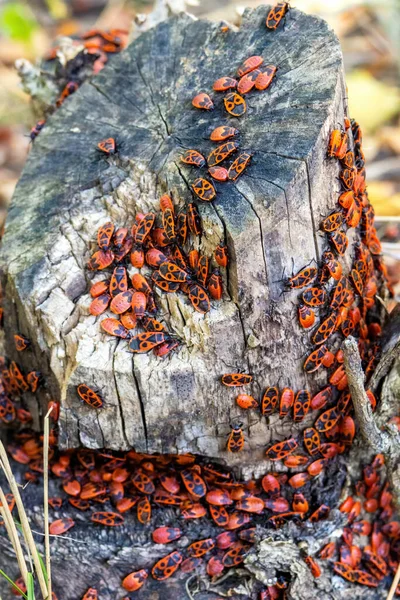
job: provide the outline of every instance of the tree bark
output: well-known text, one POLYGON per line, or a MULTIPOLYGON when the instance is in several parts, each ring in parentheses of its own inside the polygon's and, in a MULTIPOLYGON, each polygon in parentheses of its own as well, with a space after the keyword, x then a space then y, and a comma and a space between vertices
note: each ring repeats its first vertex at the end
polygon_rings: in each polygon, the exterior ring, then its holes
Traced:
POLYGON ((186 15, 174 17, 143 34, 93 80, 83 85, 48 121, 34 144, 12 202, 3 243, 8 348, 17 330, 32 339, 31 350, 19 359, 33 361, 45 376, 50 394, 61 401, 60 444, 65 448, 80 446, 156 452, 193 452, 224 460, 228 464, 265 469, 263 457, 266 444, 297 432, 291 421, 282 423, 274 415, 268 421, 253 410, 245 419, 246 449, 240 456, 228 455, 225 448, 231 421, 244 418, 234 401, 235 393, 220 386, 221 374, 242 369, 254 375, 253 395, 257 398, 268 384, 316 390, 322 378, 305 376, 301 365, 310 343, 295 321, 294 293, 282 294, 282 273, 288 274, 319 258, 325 242, 317 233, 320 218, 336 205, 338 162, 325 160, 329 131, 344 118, 346 98, 341 51, 336 36, 322 20, 292 9, 285 26, 272 33, 265 28, 266 7, 246 12, 239 32, 222 32, 220 24, 194 20, 186 15), (225 282, 226 296, 206 317, 196 314, 181 295, 160 296, 157 301, 167 325, 186 342, 178 353, 164 361, 149 355, 131 356, 124 341, 116 341, 101 333, 98 320, 88 314, 90 275, 86 267, 98 226, 109 219, 121 226, 132 224, 136 212, 155 208, 162 193, 171 192, 177 204, 190 200, 189 184, 196 177, 179 162, 180 155, 186 148, 196 148, 207 155, 212 147, 208 135, 215 126, 228 122, 240 129, 240 146, 253 154, 252 164, 237 182, 217 185, 217 200, 211 205, 199 202, 204 231, 198 247, 209 256, 221 238, 227 239, 231 260, 225 282), (191 98, 201 90, 210 91, 216 77, 233 73, 244 58, 256 54, 279 67, 276 81, 267 92, 248 95, 248 113, 241 119, 226 119, 221 95, 215 94, 216 110, 207 115, 191 107, 191 98), (76 385, 82 382, 102 390, 106 406, 100 413, 82 405, 76 393, 76 385), (100 157, 95 145, 106 136, 116 137, 119 156, 108 160, 100 157))
MULTIPOLYGON (((187 588, 195 600, 213 600, 224 597, 257 600, 259 592, 280 574, 291 580, 287 600, 308 600, 310 596, 325 600, 383 600, 388 592, 381 588, 372 589, 352 584, 332 573, 332 566, 323 561, 318 561, 323 570, 320 578, 314 579, 301 557, 300 546, 315 557, 324 545, 339 535, 346 524, 346 517, 334 508, 328 519, 315 524, 290 522, 277 531, 267 527, 264 516, 254 516, 251 524, 257 528, 257 541, 241 568, 228 570, 219 581, 212 582, 205 572, 205 563, 196 572, 195 576, 178 571, 169 581, 156 581, 150 576, 137 596, 142 600, 167 599, 190 599, 187 588)), ((90 522, 87 514, 73 509, 65 500, 61 509, 51 511, 51 520, 67 517, 74 518, 75 526, 63 536, 51 538, 52 575, 53 589, 60 600, 75 600, 82 597, 88 587, 96 587, 100 600, 113 600, 125 596, 120 582, 128 573, 143 568, 148 568, 172 549, 151 542, 151 531, 162 525, 183 528, 184 536, 172 545, 174 549, 183 550, 195 540, 216 536, 222 531, 208 518, 183 523, 178 510, 154 506, 151 523, 145 526, 138 523, 134 512, 124 513, 125 521, 123 527, 113 528, 97 526, 90 522)), ((312 496, 316 505, 328 502, 333 506, 337 506, 341 493, 346 495, 344 463, 339 466, 331 464, 313 483, 312 496)), ((43 490, 40 484, 32 483, 21 493, 39 552, 44 552, 43 537, 43 490)), ((19 575, 17 563, 5 531, 0 527, 0 544, 1 568, 12 578, 17 579, 19 575)), ((372 458, 367 454, 363 445, 356 444, 346 461, 352 469, 358 469, 372 458)), ((0 592, 3 600, 13 600, 9 586, 0 578, 0 592)), ((49 497, 60 495, 59 480, 49 479, 49 497)), ((15 473, 23 481, 23 468, 16 466, 15 473)))
MULTIPOLYGON (((259 411, 244 413, 234 404, 237 393, 221 386, 220 375, 242 369, 254 375, 254 384, 245 390, 258 398, 269 384, 314 392, 326 385, 326 372, 306 375, 301 365, 311 348, 309 337, 297 324, 294 305, 298 292, 282 294, 282 273, 291 274, 313 260, 318 261, 327 243, 318 233, 319 220, 337 206, 339 163, 325 159, 329 132, 347 116, 342 56, 337 38, 323 21, 292 8, 284 26, 273 32, 265 30, 266 6, 246 11, 239 31, 221 32, 220 24, 192 20, 187 14, 174 17, 142 35, 95 78, 82 86, 49 120, 35 143, 14 197, 7 222, 2 251, 5 298, 7 354, 26 370, 39 369, 45 375, 46 387, 29 402, 38 430, 46 401, 51 397, 61 400, 60 446, 170 453, 191 452, 222 461, 244 478, 286 468, 264 458, 268 444, 295 435, 315 421, 312 413, 298 426, 291 420, 261 417, 259 411), (199 203, 204 231, 196 247, 210 256, 221 237, 227 240, 230 257, 224 298, 204 317, 196 313, 181 295, 156 296, 163 321, 185 342, 177 353, 163 361, 151 355, 131 356, 124 341, 116 341, 100 332, 99 320, 89 315, 89 282, 102 278, 87 271, 86 263, 93 250, 97 227, 109 219, 119 226, 131 226, 136 213, 155 209, 162 193, 171 193, 177 206, 191 199, 189 187, 195 175, 179 163, 180 153, 192 147, 207 155, 212 148, 208 135, 215 126, 228 123, 240 129, 240 147, 253 154, 252 163, 237 182, 217 185, 217 200, 212 204, 199 203), (214 94, 216 109, 207 115, 190 107, 192 97, 200 91, 210 92, 214 79, 234 72, 243 59, 258 54, 279 67, 275 84, 265 92, 248 95, 248 111, 243 119, 226 119, 221 96, 214 94), (245 419, 246 450, 238 455, 225 452, 231 421, 245 419), (106 405, 99 413, 80 403, 75 386, 82 382, 100 389, 106 405), (105 160, 95 149, 99 139, 115 136, 119 155, 105 160), (11 336, 18 330, 32 340, 30 349, 17 356, 11 336)), ((343 529, 344 515, 333 508, 327 521, 299 526, 292 521, 276 532, 266 528, 265 516, 254 517, 259 540, 241 568, 219 583, 211 583, 202 568, 197 578, 180 572, 163 584, 149 578, 139 595, 143 600, 189 598, 212 600, 218 597, 257 599, 259 591, 281 572, 291 578, 289 600, 382 599, 386 592, 349 584, 324 567, 321 579, 314 579, 300 556, 299 543, 306 543, 312 556, 343 529)), ((97 587, 101 600, 124 596, 119 582, 126 573, 151 565, 167 551, 151 542, 150 533, 157 525, 183 526, 176 510, 154 507, 151 525, 141 526, 132 514, 126 514, 124 526, 117 529, 95 527, 84 513, 72 514, 77 524, 66 536, 52 539, 53 587, 60 600, 77 600, 89 586, 97 587)), ((354 475, 373 455, 357 439, 349 455, 333 460, 308 488, 313 504, 335 506, 351 487, 346 468, 354 475)), ((383 409, 379 409, 379 428, 392 416, 399 377, 396 363, 382 384, 383 409)), ((185 536, 175 544, 177 549, 220 532, 208 518, 184 523, 185 536)), ((34 531, 43 531, 41 489, 34 483, 26 489, 28 511, 34 531)), ((18 576, 8 540, 0 534, 1 566, 11 576, 18 576)), ((53 517, 72 516, 67 503, 53 517)), ((58 495, 58 482, 51 480, 50 495, 58 495)), ((353 239, 350 231, 349 253, 343 260, 349 266, 353 239)), ((2 598, 8 600, 10 591, 1 591, 2 598)))

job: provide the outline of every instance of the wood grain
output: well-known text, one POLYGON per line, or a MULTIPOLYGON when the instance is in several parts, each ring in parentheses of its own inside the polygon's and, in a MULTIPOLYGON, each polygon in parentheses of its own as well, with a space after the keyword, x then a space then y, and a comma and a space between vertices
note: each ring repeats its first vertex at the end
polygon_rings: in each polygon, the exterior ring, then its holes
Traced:
POLYGON ((218 23, 194 20, 186 15, 174 17, 143 34, 97 76, 80 88, 50 119, 34 144, 10 208, 2 249, 3 279, 6 298, 8 351, 12 355, 12 334, 19 330, 32 340, 32 350, 18 359, 32 368, 32 361, 45 375, 48 387, 46 394, 61 399, 60 442, 63 448, 81 446, 156 452, 193 452, 222 459, 227 463, 265 470, 264 452, 268 443, 297 432, 291 420, 281 422, 274 414, 267 422, 256 410, 245 414, 234 404, 235 393, 220 385, 221 374, 242 369, 254 374, 254 384, 248 391, 258 398, 269 384, 316 390, 322 379, 305 375, 301 367, 310 345, 296 320, 295 293, 282 293, 282 272, 288 274, 319 258, 326 242, 317 232, 320 220, 337 204, 338 164, 325 158, 329 131, 344 119, 346 98, 341 51, 336 37, 323 20, 291 9, 285 25, 274 32, 265 29, 266 6, 246 11, 240 31, 223 33, 218 23), (196 175, 178 162, 184 149, 195 148, 206 154, 213 148, 208 133, 219 124, 232 124, 240 129, 240 146, 253 154, 252 164, 237 182, 217 185, 217 200, 211 205, 200 203, 204 232, 197 246, 208 255, 225 235, 231 258, 224 299, 205 317, 195 313, 182 295, 159 296, 160 313, 170 328, 185 341, 180 351, 164 361, 149 355, 131 356, 124 341, 117 341, 100 332, 99 320, 89 315, 89 281, 92 277, 86 267, 99 225, 110 219, 120 226, 132 223, 136 212, 156 208, 160 194, 170 191, 178 205, 190 200, 189 185, 196 175), (233 74, 242 60, 255 53, 279 67, 277 78, 269 90, 248 95, 248 112, 242 119, 226 118, 221 95, 214 94, 216 109, 209 114, 191 108, 191 98, 200 91, 210 91, 216 77, 233 74), (224 448, 232 420, 243 420, 247 446, 241 456, 229 455, 224 448), (75 391, 81 381, 101 390, 105 403, 101 412, 82 405, 75 391), (95 149, 98 140, 115 136, 120 153, 107 160, 95 149))

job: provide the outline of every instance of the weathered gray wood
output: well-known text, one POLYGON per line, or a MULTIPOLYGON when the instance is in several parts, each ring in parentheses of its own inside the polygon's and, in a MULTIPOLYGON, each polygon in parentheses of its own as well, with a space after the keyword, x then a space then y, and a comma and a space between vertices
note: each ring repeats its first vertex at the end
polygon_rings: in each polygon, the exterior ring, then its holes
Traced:
MULTIPOLYGON (((120 585, 122 578, 137 568, 151 568, 156 561, 174 548, 183 551, 192 541, 216 535, 221 532, 209 519, 182 521, 177 510, 153 506, 151 525, 139 525, 134 511, 124 514, 125 522, 122 527, 110 528, 92 525, 87 514, 74 509, 65 501, 60 510, 49 509, 51 520, 67 516, 72 517, 77 524, 63 536, 51 538, 52 572, 53 588, 60 600, 77 600, 91 586, 97 589, 101 600, 117 600, 127 595, 120 585), (184 534, 181 539, 168 547, 154 544, 151 540, 151 530, 163 525, 183 528, 184 534)), ((205 571, 207 557, 195 576, 178 571, 169 581, 158 582, 149 577, 142 589, 134 595, 143 600, 164 600, 189 599, 186 590, 187 584, 196 600, 214 600, 221 597, 228 597, 237 600, 244 598, 258 600, 260 590, 283 571, 291 581, 288 596, 289 600, 308 600, 311 596, 324 600, 380 600, 386 597, 384 590, 369 589, 349 583, 337 576, 332 576, 332 567, 324 561, 319 561, 324 571, 320 579, 314 579, 300 556, 300 545, 304 546, 313 556, 344 526, 345 517, 335 508, 327 521, 297 525, 293 521, 277 531, 267 528, 264 516, 254 516, 252 524, 257 526, 258 541, 241 568, 230 570, 231 576, 223 579, 221 584, 211 582, 205 571)), ((346 474, 342 464, 332 462, 313 484, 313 497, 316 504, 328 502, 333 506, 337 505, 346 474)), ((41 485, 31 484, 22 493, 24 502, 39 551, 43 551, 43 495, 41 485)), ((1 567, 10 577, 18 578, 17 564, 4 530, 0 527, 0 545, 1 567)), ((367 460, 364 449, 359 445, 352 450, 351 463, 358 466, 360 459, 367 460)), ((3 600, 13 600, 9 586, 0 577, 0 593, 3 600)), ((59 494, 60 481, 50 479, 50 496, 59 494)), ((24 470, 16 465, 15 472, 17 476, 24 470)))
POLYGON ((344 118, 346 97, 341 51, 336 36, 321 19, 292 10, 284 26, 272 33, 265 28, 266 6, 246 12, 239 32, 222 33, 219 24, 195 20, 185 15, 175 17, 144 34, 90 82, 85 84, 51 117, 33 147, 10 208, 2 251, 9 356, 13 354, 11 335, 18 330, 32 339, 32 350, 18 357, 22 365, 35 362, 46 378, 49 393, 61 400, 60 442, 63 447, 84 446, 156 452, 193 452, 224 459, 229 464, 266 466, 261 462, 267 443, 293 434, 293 422, 271 417, 268 422, 255 411, 245 415, 234 403, 236 393, 220 386, 220 374, 241 369, 252 372, 255 382, 250 391, 257 397, 268 384, 315 390, 322 377, 306 377, 301 366, 310 343, 295 321, 294 294, 282 295, 281 272, 297 270, 320 255, 326 242, 316 234, 320 217, 336 205, 338 162, 325 160, 329 131, 344 118), (209 255, 224 234, 231 254, 226 296, 205 318, 194 312, 181 295, 157 298, 167 325, 187 342, 178 353, 162 362, 151 355, 131 357, 126 344, 101 333, 98 320, 88 314, 90 276, 85 266, 92 249, 97 227, 110 218, 120 226, 132 223, 135 212, 155 208, 161 194, 169 190, 178 202, 191 199, 187 186, 196 176, 178 163, 183 149, 196 148, 208 154, 212 146, 207 136, 214 126, 230 122, 241 130, 240 145, 254 154, 252 165, 236 183, 220 184, 214 205, 200 204, 204 230, 198 248, 209 255), (256 53, 279 67, 277 80, 267 92, 248 95, 248 113, 241 119, 226 119, 222 97, 214 94, 217 109, 207 115, 191 107, 191 99, 199 90, 210 91, 215 78, 233 73, 243 59, 256 53), (226 453, 225 446, 232 419, 245 420, 246 450, 239 457, 226 453), (106 405, 99 413, 81 404, 74 389, 81 381, 100 389, 106 405), (96 142, 109 135, 116 137, 120 156, 108 160, 98 155, 96 142))

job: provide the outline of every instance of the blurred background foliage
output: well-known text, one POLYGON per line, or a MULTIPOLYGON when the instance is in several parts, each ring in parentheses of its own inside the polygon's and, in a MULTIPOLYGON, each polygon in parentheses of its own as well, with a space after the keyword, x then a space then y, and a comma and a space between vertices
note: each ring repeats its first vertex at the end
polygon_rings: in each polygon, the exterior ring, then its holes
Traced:
MULTIPOLYGON (((399 79, 400 55, 400 0, 293 0, 292 6, 309 13, 318 15, 327 20, 340 39, 343 50, 348 89, 349 114, 360 123, 364 135, 363 148, 367 161, 367 179, 369 196, 376 210, 378 231, 383 243, 384 252, 391 276, 396 281, 400 281, 400 102, 399 79)), ((133 20, 140 21, 142 15, 153 11, 153 0, 4 0, 0 5, 0 151, 0 226, 3 224, 8 204, 29 150, 29 129, 41 115, 33 115, 28 96, 21 89, 14 65, 16 59, 23 57, 33 62, 45 54, 54 44, 58 36, 78 35, 93 27, 104 29, 117 28, 130 29, 133 20)), ((196 16, 218 21, 230 21, 238 26, 245 6, 254 7, 264 2, 257 0, 186 0, 186 10, 196 16)))

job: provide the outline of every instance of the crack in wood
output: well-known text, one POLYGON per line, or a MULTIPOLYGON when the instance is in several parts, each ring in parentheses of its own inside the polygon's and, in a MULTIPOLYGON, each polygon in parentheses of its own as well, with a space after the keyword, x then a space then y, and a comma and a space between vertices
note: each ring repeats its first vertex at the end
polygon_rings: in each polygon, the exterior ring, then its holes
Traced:
POLYGON ((112 98, 109 97, 96 83, 92 78, 88 83, 100 94, 105 97, 110 104, 114 103, 113 102, 112 98))
POLYGON ((303 160, 306 169, 308 186, 308 196, 310 208, 310 213, 312 224, 312 229, 314 241, 315 253, 318 262, 320 260, 320 256, 318 244, 317 235, 318 228, 316 224, 313 209, 312 197, 311 184, 308 162, 305 160, 303 160))
POLYGON ((148 451, 148 432, 146 418, 146 413, 144 401, 142 397, 138 380, 135 371, 134 357, 131 358, 132 364, 132 374, 138 400, 139 400, 141 414, 145 440, 146 447, 146 451, 148 451))
POLYGON ((156 109, 163 124, 164 125, 167 136, 170 136, 170 132, 168 124, 162 113, 161 108, 154 98, 154 94, 150 82, 146 80, 139 65, 138 59, 136 59, 136 65, 140 76, 144 84, 145 88, 149 89, 151 101, 155 109, 156 109))
POLYGON ((126 448, 129 449, 130 445, 127 437, 126 430, 125 419, 123 410, 122 401, 119 393, 117 377, 115 366, 116 353, 121 340, 119 338, 115 347, 113 350, 112 361, 112 371, 117 398, 119 410, 119 415, 121 420, 122 432, 126 444, 126 448))
MULTIPOLYGON (((276 187, 282 191, 284 195, 286 205, 287 217, 287 222, 288 234, 291 247, 293 248, 293 244, 291 235, 290 220, 290 216, 289 205, 286 190, 281 186, 265 178, 261 177, 257 174, 257 179, 264 181, 276 187)), ((247 177, 251 178, 251 176, 245 173, 244 176, 247 177)))
POLYGON ((268 280, 268 275, 267 258, 266 260, 264 241, 262 223, 261 219, 254 207, 251 201, 246 197, 244 193, 239 190, 239 188, 236 188, 238 192, 250 206, 252 211, 258 220, 259 226, 261 243, 263 259, 264 263, 265 271, 265 283, 267 286, 268 280))

